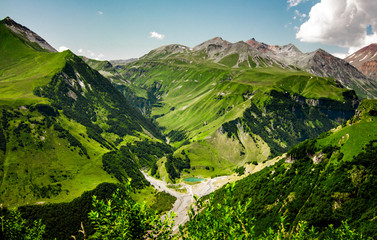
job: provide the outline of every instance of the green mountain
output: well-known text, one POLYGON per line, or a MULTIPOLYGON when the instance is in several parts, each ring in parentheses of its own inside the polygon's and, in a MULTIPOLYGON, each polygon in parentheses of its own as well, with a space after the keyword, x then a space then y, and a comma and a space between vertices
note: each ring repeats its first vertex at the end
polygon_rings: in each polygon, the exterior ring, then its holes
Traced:
POLYGON ((160 157, 172 151, 170 147, 162 142, 159 129, 132 107, 120 92, 116 90, 108 80, 91 68, 80 58, 69 51, 58 53, 47 47, 46 43, 41 37, 7 17, 0 24, 0 149, 0 202, 7 206, 14 206, 37 203, 70 201, 79 196, 85 191, 93 189, 102 182, 117 183, 132 178, 134 187, 141 188, 149 184, 138 169, 142 167, 150 167, 160 157))
MULTIPOLYGON (((317 227, 333 225, 339 226, 342 220, 348 219, 352 227, 369 236, 376 237, 375 175, 376 134, 374 130, 377 114, 377 101, 365 100, 360 103, 356 94, 362 92, 362 97, 372 96, 365 88, 374 85, 368 82, 355 91, 344 88, 340 82, 331 77, 322 77, 311 74, 320 69, 321 56, 329 57, 321 51, 316 54, 312 72, 287 63, 274 55, 279 51, 291 57, 293 53, 302 54, 294 47, 279 48, 252 42, 231 43, 216 37, 191 49, 181 45, 170 45, 157 48, 141 58, 130 62, 97 61, 77 56, 69 51, 59 53, 38 35, 8 18, 0 22, 0 203, 6 207, 17 207, 26 219, 43 219, 47 226, 48 236, 64 239, 77 232, 83 221, 89 234, 96 232, 87 217, 91 207, 92 194, 98 195, 101 199, 109 197, 113 191, 131 178, 135 192, 151 196, 153 191, 139 169, 149 169, 152 175, 170 181, 191 176, 211 177, 233 173, 234 169, 248 162, 256 164, 288 152, 284 159, 238 182, 234 189, 234 201, 244 203, 251 199, 252 203, 247 210, 248 219, 255 218, 255 232, 260 233, 277 224, 282 215, 292 230, 302 219, 317 227)), ((175 200, 166 193, 146 199, 151 203, 154 198, 161 198, 155 205, 162 210, 165 199, 175 200)), ((323 76, 332 76, 331 71, 342 68, 343 63, 338 61, 333 67, 329 67, 323 76)), ((221 189, 214 198, 219 202, 221 194, 221 189)), ((345 79, 343 83, 356 83, 351 79, 345 79)))
MULTIPOLYGON (((377 183, 376 173, 377 169, 376 161, 377 117, 377 100, 364 100, 357 109, 355 116, 340 126, 322 134, 319 138, 307 140, 295 146, 287 153, 286 157, 274 165, 264 169, 237 182, 234 189, 234 204, 252 201, 247 211, 249 219, 255 218, 255 230, 260 233, 267 230, 268 226, 277 226, 280 222, 280 217, 285 217, 285 222, 293 232, 299 221, 307 221, 308 226, 315 226, 317 230, 326 228, 330 223, 337 227, 346 219, 351 227, 367 236, 377 238, 376 204, 377 192, 375 187, 377 183)), ((217 193, 219 197, 218 201, 222 201, 221 193, 226 190, 222 190, 217 193)))
MULTIPOLYGON (((114 86, 124 94, 133 106, 141 110, 144 115, 153 119, 162 129, 171 145, 178 147, 175 156, 183 157, 180 153, 184 150, 191 162, 191 169, 182 176, 198 175, 208 177, 231 173, 235 167, 251 161, 261 162, 285 152, 294 145, 308 138, 313 138, 341 123, 352 116, 358 101, 354 92, 340 86, 331 78, 319 77, 279 62, 275 59, 265 55, 245 42, 231 43, 219 38, 214 38, 191 49, 181 45, 170 45, 157 48, 141 58, 126 65, 116 65, 111 68, 109 64, 103 63, 107 68, 100 68, 100 63, 93 61, 87 63, 98 68, 104 76, 111 80, 114 86)), ((159 176, 165 176, 164 164, 159 164, 159 176)))

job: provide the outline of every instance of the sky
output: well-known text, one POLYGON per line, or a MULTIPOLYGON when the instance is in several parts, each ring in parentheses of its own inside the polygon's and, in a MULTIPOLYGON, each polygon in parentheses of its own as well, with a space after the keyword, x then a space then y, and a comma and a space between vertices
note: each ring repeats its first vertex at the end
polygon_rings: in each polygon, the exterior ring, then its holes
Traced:
POLYGON ((0 18, 10 17, 17 22, 35 32, 60 51, 69 49, 76 54, 99 60, 107 60, 137 58, 160 46, 171 44, 181 44, 189 47, 193 47, 205 41, 218 36, 231 42, 246 41, 252 38, 270 45, 283 45, 292 43, 305 53, 321 48, 339 57, 344 57, 371 43, 377 43, 377 0, 220 0, 0 0, 0 18))

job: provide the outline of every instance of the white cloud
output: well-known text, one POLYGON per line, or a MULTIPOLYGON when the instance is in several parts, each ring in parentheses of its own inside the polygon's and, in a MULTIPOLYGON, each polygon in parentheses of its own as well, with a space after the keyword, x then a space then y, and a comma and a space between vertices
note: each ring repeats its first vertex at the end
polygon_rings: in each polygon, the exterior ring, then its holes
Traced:
POLYGON ((103 60, 105 56, 104 54, 100 53, 96 53, 90 50, 86 50, 81 48, 77 51, 80 54, 78 55, 82 55, 92 59, 99 60, 103 60))
POLYGON ((101 16, 102 14, 103 16, 103 12, 101 11, 97 11, 97 14, 101 16))
POLYGON ((373 33, 369 35, 366 34, 366 29, 370 24, 373 31, 377 30, 377 1, 373 0, 321 0, 320 2, 313 6, 309 14, 309 19, 301 25, 299 30, 296 35, 297 38, 304 42, 316 42, 348 48, 350 52, 358 49, 373 42, 377 42, 377 34, 373 33))
POLYGON ((165 35, 163 34, 162 34, 155 32, 150 32, 150 36, 148 37, 153 38, 160 40, 164 39, 165 35))
POLYGON ((59 52, 62 52, 69 49, 68 47, 64 46, 60 46, 58 49, 59 52))
POLYGON ((300 13, 300 11, 296 9, 295 12, 294 10, 295 16, 293 18, 295 21, 298 17, 300 21, 304 21, 302 20, 307 17, 307 14, 303 13, 300 13))
POLYGON ((348 53, 332 53, 332 55, 341 59, 343 59, 349 55, 348 53))
POLYGON ((101 53, 100 52, 97 56, 96 58, 95 56, 95 60, 99 60, 103 59, 104 55, 101 53))
POLYGON ((308 1, 306 0, 287 0, 288 6, 288 8, 294 7, 298 5, 303 2, 308 1))

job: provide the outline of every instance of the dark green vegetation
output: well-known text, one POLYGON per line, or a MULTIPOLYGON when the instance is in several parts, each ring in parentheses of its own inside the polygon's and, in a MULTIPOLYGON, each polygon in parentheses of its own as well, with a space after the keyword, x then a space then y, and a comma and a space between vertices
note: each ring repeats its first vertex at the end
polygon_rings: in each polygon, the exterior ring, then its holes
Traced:
MULTIPOLYGON (((164 220, 155 212, 151 211, 143 204, 134 202, 130 197, 131 190, 129 182, 124 188, 115 190, 110 198, 102 199, 96 195, 92 195, 92 209, 88 214, 89 223, 81 223, 77 235, 70 235, 77 239, 159 239, 163 240, 170 239, 195 239, 199 240, 212 239, 315 239, 367 239, 361 234, 352 229, 347 221, 343 221, 340 227, 336 228, 332 225, 318 231, 313 227, 309 228, 307 222, 301 220, 293 231, 289 231, 284 217, 281 217, 277 230, 270 228, 262 234, 257 235, 254 229, 254 219, 249 219, 247 214, 251 201, 243 205, 239 202, 235 205, 230 204, 234 199, 234 185, 227 185, 223 204, 214 204, 212 195, 209 199, 199 200, 195 197, 196 201, 195 206, 190 209, 188 213, 190 221, 180 227, 178 234, 172 236, 172 230, 174 214, 170 217, 166 216, 164 220)), ((0 232, 1 237, 7 239, 48 239, 45 233, 46 227, 41 220, 27 221, 16 211, 9 211, 1 209, 2 228, 0 232)))
POLYGON ((165 163, 165 167, 168 174, 171 180, 173 181, 177 178, 180 178, 180 172, 185 169, 190 169, 190 160, 184 151, 182 151, 182 156, 185 158, 183 159, 179 157, 175 157, 171 154, 172 155, 167 155, 167 160, 165 163))
POLYGON ((156 197, 154 203, 149 207, 159 213, 160 213, 171 210, 177 198, 165 192, 158 192, 156 195, 156 197))
MULTIPOLYGON (((172 148, 165 144, 158 142, 152 142, 148 140, 143 141, 135 141, 133 144, 129 143, 125 146, 121 146, 119 150, 109 152, 105 153, 102 157, 102 161, 103 165, 105 171, 115 176, 119 181, 123 183, 128 181, 128 178, 131 178, 133 187, 142 188, 149 185, 149 182, 147 181, 139 170, 139 168, 146 167, 152 168, 153 171, 153 166, 156 166, 156 161, 160 158, 167 154, 172 153, 172 148)), ((172 155, 168 155, 168 158, 172 155)))
POLYGON ((246 203, 238 201, 236 203, 236 198, 233 184, 228 184, 224 187, 224 191, 221 195, 223 202, 220 204, 214 200, 212 194, 208 199, 200 200, 196 199, 195 206, 191 208, 188 214, 190 219, 184 226, 180 227, 179 239, 193 239, 197 240, 212 239, 264 239, 266 240, 291 239, 370 239, 357 232, 349 226, 347 221, 343 221, 339 227, 335 228, 332 224, 321 228, 309 227, 308 222, 304 221, 299 221, 296 227, 290 231, 285 217, 280 217, 275 227, 268 226, 268 229, 262 233, 258 233, 255 229, 257 223, 255 218, 250 218, 248 211, 250 211, 252 201, 249 199, 246 203))
MULTIPOLYGON (((376 115, 377 101, 373 100, 364 100, 359 107, 355 116, 333 131, 323 134, 317 139, 309 139, 295 146, 287 153, 287 157, 276 164, 237 182, 234 188, 234 199, 232 204, 244 204, 251 201, 247 211, 248 219, 255 219, 255 231, 258 235, 267 230, 270 225, 278 227, 280 217, 284 217, 285 221, 288 225, 291 233, 298 225, 300 221, 306 221, 309 226, 313 226, 321 231, 331 223, 334 227, 340 226, 343 221, 347 220, 350 226, 365 236, 377 238, 377 205, 375 201, 377 194, 375 187, 377 183, 376 173, 377 169, 377 119, 376 115)), ((222 202, 224 190, 217 193, 216 202, 222 202)), ((321 237, 327 236, 326 230, 321 237)))
POLYGON ((106 199, 110 199, 113 193, 119 188, 123 194, 125 191, 124 186, 119 184, 102 183, 95 188, 94 190, 85 192, 79 197, 68 203, 60 203, 37 205, 32 205, 19 207, 18 210, 21 214, 21 216, 29 221, 33 221, 41 219, 43 224, 46 226, 44 235, 45 239, 67 239, 72 235, 77 235, 79 228, 80 230, 81 222, 85 228, 87 235, 92 235, 95 231, 94 227, 91 223, 91 221, 88 217, 89 212, 93 209, 92 203, 92 199, 95 194, 98 200, 106 199))
POLYGON ((265 96, 266 100, 259 106, 252 102, 250 107, 246 109, 242 117, 226 123, 222 125, 223 129, 227 133, 229 137, 234 136, 237 138, 239 134, 239 129, 237 126, 244 126, 243 131, 250 132, 260 136, 270 147, 270 156, 273 157, 280 155, 285 152, 291 147, 306 139, 317 137, 325 129, 329 130, 334 126, 334 122, 352 117, 354 113, 354 107, 353 103, 357 98, 354 92, 345 92, 344 95, 345 102, 340 102, 328 99, 323 99, 307 101, 302 97, 272 90, 269 94, 265 96))

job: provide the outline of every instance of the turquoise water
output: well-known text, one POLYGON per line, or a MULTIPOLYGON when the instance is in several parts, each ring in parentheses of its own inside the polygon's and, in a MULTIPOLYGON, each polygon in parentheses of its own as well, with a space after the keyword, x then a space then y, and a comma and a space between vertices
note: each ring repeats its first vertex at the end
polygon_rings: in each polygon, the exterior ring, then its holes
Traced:
POLYGON ((205 180, 204 178, 185 178, 184 181, 189 182, 199 182, 205 180))

